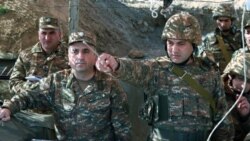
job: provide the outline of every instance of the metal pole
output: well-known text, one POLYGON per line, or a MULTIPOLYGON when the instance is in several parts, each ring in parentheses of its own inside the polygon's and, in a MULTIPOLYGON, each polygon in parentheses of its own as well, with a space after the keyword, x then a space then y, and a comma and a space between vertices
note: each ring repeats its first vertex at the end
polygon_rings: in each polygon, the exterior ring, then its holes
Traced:
POLYGON ((78 30, 79 16, 79 0, 69 0, 69 33, 76 32, 78 30))

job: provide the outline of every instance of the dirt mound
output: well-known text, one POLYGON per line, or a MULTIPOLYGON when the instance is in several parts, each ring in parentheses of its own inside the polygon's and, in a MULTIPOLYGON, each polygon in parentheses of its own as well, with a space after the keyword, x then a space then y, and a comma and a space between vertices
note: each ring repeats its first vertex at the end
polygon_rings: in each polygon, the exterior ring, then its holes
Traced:
MULTIPOLYGON (((162 26, 156 25, 150 16, 148 9, 144 8, 139 8, 129 7, 119 1, 113 0, 105 1, 80 1, 79 15, 80 15, 79 25, 80 29, 88 29, 92 31, 97 35, 98 43, 98 51, 106 51, 115 55, 124 56, 128 54, 129 50, 134 49, 139 49, 151 52, 161 47, 160 34, 162 26)), ((62 22, 65 35, 64 38, 67 42, 68 30, 68 11, 69 5, 67 0, 56 0, 52 1, 48 0, 28 0, 30 1, 22 0, 2 0, 0 3, 10 11, 0 16, 2 28, 0 29, 1 35, 0 48, 2 52, 17 52, 34 44, 37 40, 37 20, 40 16, 47 15, 58 17, 62 22)), ((162 52, 160 51, 154 51, 154 55, 162 52)))
MULTIPOLYGON (((165 17, 159 14, 157 18, 152 18, 150 8, 155 9, 159 13, 159 9, 162 5, 163 1, 153 1, 154 3, 148 0, 143 1, 135 0, 86 0, 82 1, 80 0, 79 15, 79 30, 86 29, 93 31, 97 35, 98 45, 98 49, 100 52, 105 51, 118 56, 126 56, 131 49, 136 49, 143 50, 147 56, 153 56, 164 55, 163 45, 160 39, 162 29, 167 18, 172 15, 172 14, 182 10, 187 10, 199 19, 203 32, 211 31, 214 27, 214 24, 211 19, 211 10, 217 5, 222 2, 233 2, 229 0, 213 0, 199 1, 183 0, 173 1, 170 9, 165 17)), ((1 0, 0 4, 10 10, 5 15, 0 15, 0 23, 2 27, 0 30, 0 50, 3 52, 17 52, 34 44, 37 40, 37 21, 40 16, 49 15, 59 18, 62 22, 64 34, 64 40, 67 41, 68 31, 68 18, 69 4, 68 0, 1 0)), ((239 0, 235 5, 239 7, 243 4, 243 0, 239 0)))

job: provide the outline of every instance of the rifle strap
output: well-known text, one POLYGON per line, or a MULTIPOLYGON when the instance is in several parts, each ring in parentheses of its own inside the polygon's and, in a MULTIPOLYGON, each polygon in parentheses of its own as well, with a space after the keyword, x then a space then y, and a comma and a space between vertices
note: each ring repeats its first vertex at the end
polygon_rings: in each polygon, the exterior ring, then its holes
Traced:
POLYGON ((216 37, 218 41, 219 47, 222 52, 222 54, 226 61, 226 64, 229 63, 229 62, 231 58, 231 56, 227 50, 227 49, 224 42, 222 37, 218 35, 216 35, 216 37))
POLYGON ((182 69, 175 65, 173 65, 171 69, 170 67, 170 71, 177 75, 178 76, 187 83, 202 96, 205 100, 209 102, 211 107, 212 107, 213 111, 216 111, 215 104, 215 103, 213 99, 211 94, 204 88, 195 80, 192 77, 192 76, 185 71, 182 70, 182 69))

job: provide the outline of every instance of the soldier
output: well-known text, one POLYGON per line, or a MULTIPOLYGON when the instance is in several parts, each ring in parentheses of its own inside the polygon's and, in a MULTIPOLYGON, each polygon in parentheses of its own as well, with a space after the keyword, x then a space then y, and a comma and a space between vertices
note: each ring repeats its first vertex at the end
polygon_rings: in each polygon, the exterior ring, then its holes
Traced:
POLYGON ((22 109, 32 108, 44 104, 47 106, 52 108, 55 119, 55 126, 58 140, 69 141, 129 141, 130 139, 130 124, 125 108, 127 100, 125 92, 115 79, 109 75, 98 71, 95 68, 95 64, 97 57, 95 48, 96 46, 96 38, 92 33, 84 31, 86 32, 75 32, 70 35, 69 40, 68 58, 71 69, 66 69, 50 75, 46 78, 42 79, 39 83, 33 84, 32 89, 15 96, 9 101, 5 101, 0 112, 0 119, 5 121, 10 119, 10 114, 13 114, 22 109))
POLYGON ((235 19, 234 13, 234 9, 231 4, 220 4, 213 12, 213 18, 216 22, 217 25, 216 30, 206 35, 203 41, 202 48, 200 48, 199 53, 200 56, 210 56, 214 57, 214 61, 216 62, 220 69, 221 74, 222 73, 225 67, 230 60, 232 55, 235 50, 237 50, 242 47, 241 31, 236 27, 233 23, 235 19))
MULTIPOLYGON (((113 74, 113 76, 132 84, 142 86, 145 91, 147 98, 144 106, 140 112, 140 117, 147 120, 151 126, 151 130, 148 140, 156 141, 161 141, 165 140, 172 141, 204 141, 208 137, 209 133, 216 123, 221 119, 228 108, 225 99, 224 91, 221 85, 220 77, 218 69, 205 61, 192 55, 197 46, 201 41, 201 36, 200 25, 195 17, 186 12, 181 12, 170 17, 166 23, 162 35, 162 39, 165 45, 167 56, 141 61, 132 61, 125 58, 123 59, 116 58, 106 53, 100 55, 96 63, 97 68, 102 71, 113 74)), ((216 130, 212 138, 217 141, 231 141, 233 136, 232 131, 233 127, 229 119, 227 117, 216 130)))
POLYGON ((9 83, 11 91, 16 94, 20 93, 27 85, 32 83, 27 83, 28 80, 34 82, 40 78, 48 76, 48 74, 64 69, 69 68, 67 56, 67 47, 64 46, 60 40, 62 35, 58 19, 50 17, 41 17, 39 20, 39 27, 38 34, 39 42, 30 48, 28 48, 20 52, 19 56, 14 66, 13 71, 10 77, 10 81, 9 83))
MULTIPOLYGON (((45 77, 52 73, 63 69, 70 68, 68 64, 67 52, 67 48, 61 41, 62 33, 60 28, 60 24, 58 19, 51 17, 40 17, 39 22, 38 36, 39 40, 35 45, 22 51, 21 51, 15 64, 12 71, 9 82, 10 91, 15 94, 19 94, 20 93, 27 88, 32 84, 40 79, 40 78, 45 77)), ((52 139, 56 138, 55 133, 53 129, 53 118, 51 114, 51 109, 36 109, 32 111, 23 111, 15 115, 21 122, 31 127, 32 131, 36 134, 35 138, 46 139, 52 139), (50 126, 45 126, 45 123, 51 123, 50 126), (43 118, 44 121, 40 122, 39 118, 43 118), (31 120, 33 116, 39 117, 31 120)))
POLYGON ((244 35, 246 46, 247 47, 241 48, 238 50, 234 52, 233 57, 233 59, 235 55, 236 56, 240 53, 246 52, 250 52, 250 20, 247 20, 246 24, 245 22, 244 31, 244 35))
POLYGON ((243 90, 243 94, 242 97, 240 97, 239 101, 231 113, 232 116, 235 129, 235 136, 234 141, 243 141, 247 134, 249 133, 250 129, 250 102, 249 104, 250 98, 250 52, 246 52, 248 53, 239 53, 233 58, 232 59, 226 67, 222 76, 226 93, 226 98, 230 106, 232 106, 235 102, 243 90), (246 83, 244 88, 245 77, 244 79, 245 74, 244 71, 246 71, 246 83), (244 65, 245 62, 245 67, 244 65))
POLYGON ((247 21, 244 27, 244 33, 245 41, 247 46, 247 50, 249 53, 250 49, 250 20, 247 20, 247 21))

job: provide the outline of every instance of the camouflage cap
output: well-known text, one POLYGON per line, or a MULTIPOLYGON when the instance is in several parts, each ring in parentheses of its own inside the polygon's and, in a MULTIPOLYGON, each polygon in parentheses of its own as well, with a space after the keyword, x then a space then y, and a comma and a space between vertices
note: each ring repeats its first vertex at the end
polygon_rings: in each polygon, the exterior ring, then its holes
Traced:
POLYGON ((93 34, 89 32, 85 31, 81 32, 74 32, 70 34, 69 39, 69 40, 68 44, 70 45, 76 42, 84 42, 82 43, 86 44, 93 46, 96 46, 96 36, 93 34))
POLYGON ((59 29, 59 23, 58 19, 50 17, 41 17, 39 20, 39 28, 48 28, 59 29))
POLYGON ((228 17, 232 19, 233 21, 236 17, 235 16, 234 10, 235 12, 233 5, 231 4, 227 4, 223 3, 221 4, 213 10, 213 14, 212 16, 214 20, 215 18, 215 20, 219 18, 217 17, 228 17))
POLYGON ((223 76, 230 73, 238 74, 239 75, 244 76, 244 56, 245 58, 245 66, 247 78, 250 79, 250 53, 248 52, 245 53, 245 56, 242 51, 241 53, 240 53, 233 57, 224 70, 223 75, 223 76))
POLYGON ((250 26, 250 20, 247 20, 247 21, 244 26, 244 28, 246 28, 250 26))
POLYGON ((170 17, 166 23, 164 28, 163 31, 161 38, 164 41, 168 39, 176 39, 187 40, 197 45, 201 43, 201 37, 202 37, 199 23, 197 19, 193 16, 187 12, 181 12, 170 17))

